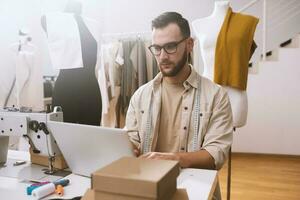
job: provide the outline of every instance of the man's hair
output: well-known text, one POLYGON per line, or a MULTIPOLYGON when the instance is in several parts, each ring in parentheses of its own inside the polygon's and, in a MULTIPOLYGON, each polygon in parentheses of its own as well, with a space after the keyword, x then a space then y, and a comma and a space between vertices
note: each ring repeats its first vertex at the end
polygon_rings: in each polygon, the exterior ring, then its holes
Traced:
POLYGON ((183 37, 190 37, 190 29, 188 21, 184 18, 183 19, 182 15, 176 12, 166 12, 156 17, 152 22, 152 30, 155 28, 163 28, 169 25, 170 23, 174 23, 178 25, 180 29, 181 33, 183 37))

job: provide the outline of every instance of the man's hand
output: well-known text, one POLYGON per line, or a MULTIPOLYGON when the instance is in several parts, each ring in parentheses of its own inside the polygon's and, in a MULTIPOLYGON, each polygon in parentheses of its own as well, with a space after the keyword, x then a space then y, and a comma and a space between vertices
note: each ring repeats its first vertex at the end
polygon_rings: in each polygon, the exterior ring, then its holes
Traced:
POLYGON ((152 152, 148 152, 148 153, 141 155, 140 158, 152 159, 163 160, 171 160, 180 161, 180 156, 179 158, 178 154, 174 153, 168 153, 152 152))
POLYGON ((132 144, 133 151, 136 157, 139 157, 140 155, 140 148, 138 148, 134 143, 130 143, 132 144))
POLYGON ((149 152, 140 156, 140 158, 152 159, 163 160, 172 160, 179 161, 179 165, 183 168, 194 168, 211 169, 215 169, 214 158, 205 150, 199 150, 201 151, 191 152, 187 152, 167 153, 153 152, 149 152))
POLYGON ((138 148, 134 148, 133 150, 136 157, 139 157, 140 155, 140 150, 138 148))

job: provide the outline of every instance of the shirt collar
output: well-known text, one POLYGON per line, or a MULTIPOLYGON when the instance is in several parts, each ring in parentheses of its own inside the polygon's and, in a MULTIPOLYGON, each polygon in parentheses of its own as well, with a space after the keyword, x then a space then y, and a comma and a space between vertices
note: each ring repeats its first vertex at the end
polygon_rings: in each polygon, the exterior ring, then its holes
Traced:
POLYGON ((198 75, 193 66, 191 64, 189 65, 191 68, 191 72, 189 76, 186 80, 185 82, 184 80, 184 84, 189 85, 190 85, 195 88, 198 88, 198 80, 197 75, 198 75))
MULTIPOLYGON (((184 87, 186 88, 190 86, 195 87, 193 88, 198 88, 198 84, 197 73, 194 68, 190 63, 189 65, 191 69, 191 72, 189 76, 183 83, 184 87)), ((153 83, 153 88, 154 90, 158 88, 159 88, 160 85, 162 81, 163 76, 161 72, 159 72, 155 77, 153 80, 154 84, 153 83)))

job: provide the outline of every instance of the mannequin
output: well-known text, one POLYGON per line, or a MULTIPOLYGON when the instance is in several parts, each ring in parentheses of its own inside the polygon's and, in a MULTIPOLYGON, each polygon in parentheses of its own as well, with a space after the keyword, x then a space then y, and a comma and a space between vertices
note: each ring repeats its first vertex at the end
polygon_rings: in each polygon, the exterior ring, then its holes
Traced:
POLYGON ((60 70, 58 77, 55 83, 52 100, 52 105, 62 107, 65 122, 93 125, 100 126, 102 105, 100 90, 95 73, 98 62, 97 58, 99 45, 100 46, 98 37, 99 33, 97 31, 98 28, 94 21, 81 16, 82 7, 80 1, 68 1, 64 13, 54 13, 42 16, 41 21, 42 26, 47 35, 50 58, 53 67, 60 70))
POLYGON ((9 107, 13 104, 18 109, 22 111, 33 111, 38 112, 44 110, 43 101, 43 91, 42 70, 36 62, 36 47, 31 42, 31 37, 29 36, 29 32, 25 29, 21 29, 19 32, 19 41, 11 45, 11 49, 13 53, 15 62, 15 72, 16 70, 15 83, 12 85, 10 97, 15 97, 16 101, 15 104, 13 99, 9 100, 8 96, 6 103, 9 107))
MULTIPOLYGON (((216 49, 218 37, 224 21, 230 7, 228 1, 216 1, 215 6, 213 12, 210 16, 203 18, 194 20, 192 23, 193 30, 200 43, 200 50, 202 55, 204 66, 203 76, 211 80, 214 80, 215 68, 215 63, 216 49)), ((227 91, 230 99, 233 115, 233 124, 235 128, 245 126, 247 119, 248 106, 247 95, 246 90, 242 90, 231 86, 221 84, 227 91)))

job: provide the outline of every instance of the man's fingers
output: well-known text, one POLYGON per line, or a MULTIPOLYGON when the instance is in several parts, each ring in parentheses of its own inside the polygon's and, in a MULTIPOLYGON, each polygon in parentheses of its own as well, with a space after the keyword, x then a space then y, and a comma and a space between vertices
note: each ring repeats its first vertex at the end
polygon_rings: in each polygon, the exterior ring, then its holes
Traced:
POLYGON ((178 156, 175 155, 177 154, 172 153, 168 153, 152 152, 148 152, 148 153, 141 155, 140 158, 152 159, 163 160, 179 160, 178 156))
POLYGON ((137 158, 138 157, 140 156, 140 151, 138 147, 132 142, 131 142, 133 150, 133 152, 137 158))
POLYGON ((153 152, 149 152, 140 156, 142 158, 150 158, 150 157, 152 153, 153 152))
POLYGON ((137 158, 140 154, 140 151, 138 149, 134 149, 134 153, 137 158))
POLYGON ((158 159, 160 157, 159 154, 160 153, 153 152, 149 152, 140 156, 141 158, 152 159, 158 159))
POLYGON ((145 153, 147 154, 143 154, 139 157, 142 158, 147 158, 149 153, 145 153))

